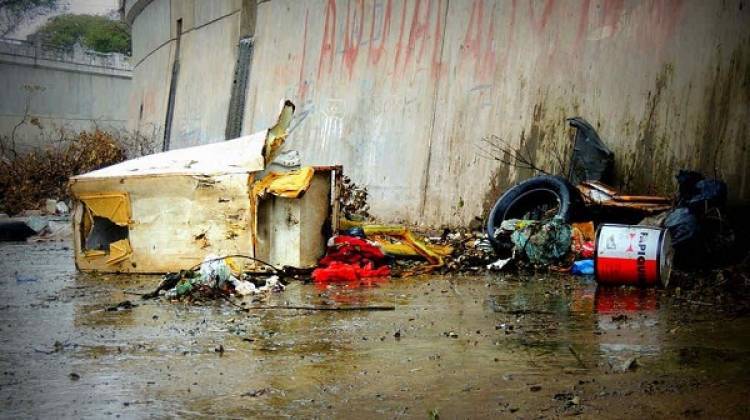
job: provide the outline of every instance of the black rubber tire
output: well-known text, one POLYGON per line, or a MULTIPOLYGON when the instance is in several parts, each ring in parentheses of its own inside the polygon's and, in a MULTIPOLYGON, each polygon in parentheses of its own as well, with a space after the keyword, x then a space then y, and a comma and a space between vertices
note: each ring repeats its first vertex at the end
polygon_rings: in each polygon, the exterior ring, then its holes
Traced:
POLYGON ((512 248, 512 244, 502 241, 498 241, 494 236, 495 231, 501 224, 503 220, 514 218, 521 218, 527 208, 529 210, 534 209, 537 201, 546 201, 551 202, 556 199, 558 207, 557 215, 562 217, 565 222, 571 221, 582 207, 582 200, 579 191, 562 177, 556 176, 541 175, 526 180, 509 189, 497 200, 490 213, 487 222, 487 235, 497 254, 507 254, 512 248))

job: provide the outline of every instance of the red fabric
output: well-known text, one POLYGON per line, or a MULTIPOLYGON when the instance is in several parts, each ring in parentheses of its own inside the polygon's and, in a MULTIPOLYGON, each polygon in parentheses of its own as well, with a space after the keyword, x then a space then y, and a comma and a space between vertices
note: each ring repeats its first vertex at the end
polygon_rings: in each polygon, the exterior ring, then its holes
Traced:
POLYGON ((360 238, 341 235, 333 238, 333 246, 328 248, 327 255, 320 260, 320 266, 313 271, 312 277, 315 282, 353 282, 363 278, 390 276, 390 267, 385 264, 385 256, 379 248, 360 238))
POLYGON ((594 242, 592 241, 587 241, 582 243, 580 254, 581 257, 586 259, 591 258, 593 257, 595 249, 594 242))

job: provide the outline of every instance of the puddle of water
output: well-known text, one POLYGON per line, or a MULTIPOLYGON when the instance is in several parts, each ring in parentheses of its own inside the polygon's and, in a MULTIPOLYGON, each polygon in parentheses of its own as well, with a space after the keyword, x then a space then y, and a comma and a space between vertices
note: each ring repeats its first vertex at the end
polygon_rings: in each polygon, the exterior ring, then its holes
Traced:
POLYGON ((637 387, 644 378, 697 378, 743 381, 749 348, 747 316, 728 321, 721 313, 689 313, 669 305, 657 290, 599 289, 588 279, 552 276, 422 277, 375 282, 364 287, 332 286, 292 283, 285 292, 270 296, 267 305, 396 305, 396 311, 356 312, 269 310, 241 313, 222 301, 201 306, 142 300, 124 290, 147 291, 159 281, 157 276, 104 276, 76 273, 70 248, 63 244, 12 244, 0 246, 2 281, 0 319, 0 398, 3 417, 124 415, 133 417, 182 415, 241 416, 423 416, 435 408, 448 417, 470 412, 478 416, 494 416, 518 409, 517 413, 560 413, 569 408, 553 396, 585 382, 637 387), (103 309, 129 298, 138 307, 112 312, 103 309), (633 356, 640 366, 635 373, 616 373, 633 356), (15 282, 14 270, 37 279, 29 282, 15 282))

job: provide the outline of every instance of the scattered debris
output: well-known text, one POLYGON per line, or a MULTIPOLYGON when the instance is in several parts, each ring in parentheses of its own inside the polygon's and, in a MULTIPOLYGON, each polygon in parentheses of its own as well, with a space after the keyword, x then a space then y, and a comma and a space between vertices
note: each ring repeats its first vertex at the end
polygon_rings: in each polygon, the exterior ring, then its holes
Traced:
POLYGON ((595 271, 594 268, 594 259, 587 259, 585 260, 580 260, 574 262, 571 268, 571 274, 576 275, 593 275, 595 271))
POLYGON ((516 252, 526 257, 533 266, 547 266, 561 262, 569 255, 571 248, 571 226, 565 223, 562 218, 557 216, 546 222, 518 221, 510 237, 516 252))
POLYGON ((613 188, 597 181, 582 181, 577 187, 580 192, 589 211, 606 215, 610 214, 609 218, 614 214, 626 221, 631 217, 636 217, 641 218, 645 215, 651 215, 662 212, 671 208, 672 204, 670 199, 666 197, 654 196, 645 196, 623 195, 613 188))
POLYGON ((283 305, 269 306, 257 305, 244 308, 241 309, 245 311, 258 310, 295 310, 318 311, 391 311, 395 310, 395 305, 378 305, 356 306, 336 306, 314 305, 283 305))
POLYGON ((492 263, 487 265, 486 268, 491 271, 501 271, 509 262, 513 260, 513 256, 509 258, 503 259, 502 258, 492 263))
POLYGON ((439 420, 440 418, 439 410, 438 408, 434 408, 428 412, 428 416, 430 420, 439 420))
POLYGON ((339 201, 343 215, 346 219, 361 222, 370 220, 369 207, 367 202, 368 198, 368 192, 366 187, 358 185, 352 181, 348 176, 342 176, 342 187, 340 192, 339 201))
MULTIPOLYGON (((537 221, 552 219, 555 215, 560 223, 568 223, 574 215, 581 210, 581 202, 580 195, 576 189, 562 177, 543 175, 525 180, 506 191, 498 200, 493 207, 487 220, 487 234, 490 241, 500 255, 509 253, 514 244, 502 232, 508 230, 501 227, 502 223, 509 220, 537 221)), ((515 228, 523 228, 522 225, 515 228)))
POLYGON ((259 388, 261 389, 251 390, 246 392, 242 394, 241 395, 241 396, 246 397, 253 397, 253 398, 262 396, 269 392, 271 390, 268 388, 259 388))
POLYGON ((586 369, 586 366, 584 362, 578 353, 574 348, 572 345, 568 345, 568 348, 571 354, 575 357, 581 368, 586 369))
POLYGON ((133 304, 130 300, 126 300, 121 302, 117 304, 106 308, 106 311, 111 311, 109 312, 128 310, 138 306, 139 305, 133 304))
POLYGON ((181 279, 187 275, 187 270, 183 270, 178 273, 169 273, 163 276, 161 281, 154 291, 142 295, 142 299, 151 299, 159 296, 160 292, 168 290, 174 288, 181 279))
POLYGON ((249 272, 242 272, 238 267, 237 259, 250 259, 266 265, 278 272, 282 272, 267 263, 248 256, 237 255, 221 257, 213 255, 207 255, 197 270, 184 270, 177 274, 171 273, 164 276, 161 282, 154 291, 143 295, 144 299, 156 297, 163 291, 166 298, 175 299, 196 294, 206 297, 222 296, 227 297, 232 294, 243 296, 265 293, 280 292, 285 288, 278 275, 261 274, 249 272), (261 286, 253 282, 263 283, 261 286))
POLYGON ((637 369, 640 365, 636 357, 630 357, 624 362, 620 368, 621 373, 622 372, 633 371, 637 369))
POLYGON ((692 269, 699 268, 710 268, 725 265, 738 258, 735 234, 726 216, 727 186, 722 180, 708 179, 698 172, 682 170, 676 176, 679 187, 679 192, 676 207, 665 214, 663 219, 656 222, 657 226, 665 228, 670 232, 675 252, 675 265, 680 268, 692 269))
POLYGON ((66 343, 59 342, 61 341, 56 340, 53 345, 52 349, 51 350, 47 350, 35 349, 36 352, 46 354, 48 355, 61 352, 65 349, 64 348, 68 345, 67 341, 66 343))
POLYGON ((363 233, 380 246, 386 254, 396 257, 417 258, 422 257, 428 264, 403 269, 395 273, 398 276, 405 276, 428 273, 444 266, 446 257, 450 255, 455 249, 449 245, 440 245, 427 243, 418 237, 405 227, 400 225, 362 225, 363 233))

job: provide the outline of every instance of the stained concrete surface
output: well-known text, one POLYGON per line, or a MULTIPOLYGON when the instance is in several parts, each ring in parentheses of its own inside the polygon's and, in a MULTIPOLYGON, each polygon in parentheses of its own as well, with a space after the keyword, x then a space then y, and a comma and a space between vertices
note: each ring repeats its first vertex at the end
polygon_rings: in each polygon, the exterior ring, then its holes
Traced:
POLYGON ((0 417, 242 417, 427 417, 432 412, 444 417, 555 417, 576 414, 591 418, 676 417, 749 417, 750 383, 747 374, 750 358, 750 316, 727 297, 681 300, 659 291, 596 290, 595 284, 584 279, 543 275, 435 276, 377 282, 368 286, 323 288, 297 282, 267 300, 266 305, 303 304, 395 305, 396 310, 355 312, 271 310, 240 312, 223 301, 201 306, 142 300, 126 292, 150 290, 159 277, 77 274, 70 243, 0 244, 0 417), (129 298, 137 307, 115 311, 105 309, 129 298))

